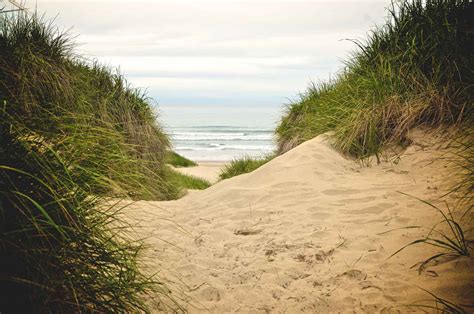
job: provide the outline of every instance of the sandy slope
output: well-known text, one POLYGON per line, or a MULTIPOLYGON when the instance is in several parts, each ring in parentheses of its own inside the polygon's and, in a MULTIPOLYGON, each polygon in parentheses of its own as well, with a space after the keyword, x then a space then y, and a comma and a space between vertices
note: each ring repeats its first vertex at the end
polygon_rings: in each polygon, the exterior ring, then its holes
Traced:
MULTIPOLYGON (((173 202, 138 202, 131 212, 145 225, 140 230, 152 247, 149 259, 150 268, 168 280, 176 298, 184 298, 189 304, 184 306, 191 312, 319 312, 407 312, 409 308, 402 306, 430 297, 416 286, 422 287, 454 302, 473 303, 473 259, 465 258, 440 263, 419 274, 409 267, 438 251, 426 246, 412 247, 389 259, 390 255, 401 246, 427 233, 418 229, 406 229, 383 233, 398 228, 416 225, 430 227, 440 219, 440 215, 431 208, 396 191, 401 191, 432 201, 443 193, 450 168, 439 157, 445 153, 442 149, 426 142, 426 136, 419 136, 401 157, 397 164, 388 162, 364 168, 356 162, 343 157, 330 147, 323 135, 303 144, 251 173, 221 182, 206 190, 173 202)), ((161 306, 157 300, 150 300, 153 309, 158 311, 161 306)))

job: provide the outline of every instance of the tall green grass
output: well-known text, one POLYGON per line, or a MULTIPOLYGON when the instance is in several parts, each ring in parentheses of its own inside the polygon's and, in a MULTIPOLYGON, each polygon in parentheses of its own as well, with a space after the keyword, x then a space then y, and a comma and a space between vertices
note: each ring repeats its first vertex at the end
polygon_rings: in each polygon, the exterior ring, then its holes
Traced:
MULTIPOLYGON (((184 174, 174 169, 170 168, 167 171, 167 178, 170 184, 173 184, 181 188, 187 189, 202 190, 207 188, 211 186, 210 182, 202 178, 196 176, 184 174)), ((180 196, 185 194, 186 190, 182 190, 182 194, 180 196)))
POLYGON ((164 166, 164 158, 169 145, 145 96, 138 91, 130 88, 121 76, 98 64, 83 60, 74 54, 70 38, 36 16, 20 13, 11 15, 0 14, 0 275, 0 312, 117 312, 146 310, 142 298, 145 294, 158 291, 164 297, 170 296, 164 287, 138 270, 142 243, 132 240, 127 224, 120 219, 120 208, 112 200, 117 197, 164 199, 175 197, 179 194, 179 188, 167 182, 164 166))
POLYGON ((197 166, 197 163, 182 156, 173 151, 169 151, 166 157, 166 158, 165 162, 175 167, 192 167, 197 166))
POLYGON ((232 177, 251 172, 255 170, 271 160, 276 156, 272 154, 265 157, 259 158, 254 158, 247 156, 233 160, 222 169, 219 175, 221 180, 228 179, 232 177))
POLYGON ((472 53, 474 46, 474 8, 472 2, 456 0, 395 1, 389 9, 390 14, 385 25, 372 31, 365 41, 354 41, 358 48, 339 75, 331 82, 315 84, 298 100, 291 104, 276 130, 280 154, 303 142, 327 131, 335 130, 336 146, 344 152, 361 157, 377 154, 389 145, 406 143, 408 129, 422 125, 435 127, 462 123, 473 124, 474 60, 472 53))

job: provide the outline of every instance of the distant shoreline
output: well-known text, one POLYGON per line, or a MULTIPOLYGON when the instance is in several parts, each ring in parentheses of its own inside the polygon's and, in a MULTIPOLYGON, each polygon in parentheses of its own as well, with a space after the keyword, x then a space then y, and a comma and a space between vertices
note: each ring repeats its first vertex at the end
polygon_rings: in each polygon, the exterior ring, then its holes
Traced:
POLYGON ((160 120, 164 123, 166 132, 169 136, 175 152, 193 161, 221 161, 228 162, 235 158, 240 158, 245 156, 258 157, 272 152, 277 148, 274 139, 274 133, 280 112, 278 106, 261 108, 249 105, 236 108, 231 108, 224 106, 197 106, 162 106, 160 120))

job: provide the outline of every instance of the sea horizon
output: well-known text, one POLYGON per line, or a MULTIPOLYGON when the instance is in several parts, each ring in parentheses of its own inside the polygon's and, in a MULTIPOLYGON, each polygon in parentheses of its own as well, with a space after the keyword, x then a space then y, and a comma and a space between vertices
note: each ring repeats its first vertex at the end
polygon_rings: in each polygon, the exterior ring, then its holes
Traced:
POLYGON ((282 106, 274 105, 261 106, 249 105, 233 106, 192 104, 194 105, 162 105, 158 106, 159 118, 171 140, 174 151, 187 158, 197 162, 225 162, 246 156, 255 157, 263 157, 275 151, 276 145, 274 137, 274 131, 282 110, 282 106))

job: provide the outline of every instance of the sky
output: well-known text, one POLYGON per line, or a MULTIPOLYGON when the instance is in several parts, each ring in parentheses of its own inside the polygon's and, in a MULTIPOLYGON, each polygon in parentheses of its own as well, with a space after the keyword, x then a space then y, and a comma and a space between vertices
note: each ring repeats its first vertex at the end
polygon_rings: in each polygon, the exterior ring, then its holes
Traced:
POLYGON ((241 104, 261 106, 285 104, 296 98, 310 83, 327 80, 341 69, 343 62, 357 46, 348 39, 363 39, 366 33, 376 25, 381 25, 387 16, 386 8, 391 0, 355 1, 326 1, 230 0, 211 1, 185 0, 150 0, 146 1, 128 0, 77 1, 65 0, 46 1, 40 0, 26 0, 26 7, 44 13, 46 18, 55 18, 55 24, 72 35, 77 45, 76 51, 88 58, 94 58, 112 67, 118 67, 133 86, 146 89, 148 94, 160 105, 237 105, 241 104))

